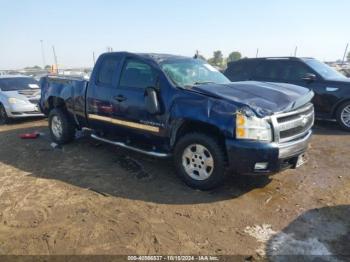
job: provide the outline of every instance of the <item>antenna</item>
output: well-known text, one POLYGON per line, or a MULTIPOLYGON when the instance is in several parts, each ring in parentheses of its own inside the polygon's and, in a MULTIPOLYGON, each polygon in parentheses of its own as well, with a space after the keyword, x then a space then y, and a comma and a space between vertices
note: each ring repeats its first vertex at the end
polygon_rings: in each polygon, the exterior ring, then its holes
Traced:
POLYGON ((342 62, 342 65, 344 65, 347 52, 349 44, 350 43, 347 43, 344 54, 342 62))

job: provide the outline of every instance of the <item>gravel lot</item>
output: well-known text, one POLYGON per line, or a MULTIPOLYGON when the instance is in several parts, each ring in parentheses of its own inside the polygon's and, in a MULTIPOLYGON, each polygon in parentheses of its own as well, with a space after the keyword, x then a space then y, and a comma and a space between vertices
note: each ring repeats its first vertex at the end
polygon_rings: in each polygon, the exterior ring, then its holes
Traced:
MULTIPOLYGON (((316 124, 307 164, 296 170, 288 170, 269 178, 232 176, 223 187, 209 192, 196 191, 188 188, 177 178, 171 161, 162 161, 96 142, 87 138, 82 138, 60 149, 52 149, 46 120, 27 120, 0 127, 0 254, 163 254, 198 254, 223 255, 238 254, 259 259, 264 256, 279 260, 274 255, 296 254, 337 255, 340 261, 346 259, 340 255, 350 255, 350 134, 340 131, 334 123, 320 122, 316 124), (31 131, 43 132, 43 136, 35 140, 20 140, 17 135, 31 131)), ((325 257, 326 261, 333 261, 334 257, 325 257)))

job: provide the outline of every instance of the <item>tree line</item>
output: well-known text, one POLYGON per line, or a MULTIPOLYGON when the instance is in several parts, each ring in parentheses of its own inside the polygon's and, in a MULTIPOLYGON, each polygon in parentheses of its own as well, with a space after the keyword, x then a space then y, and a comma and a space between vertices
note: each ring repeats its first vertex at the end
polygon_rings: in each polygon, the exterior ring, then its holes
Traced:
POLYGON ((235 61, 236 61, 242 58, 242 54, 238 51, 234 51, 229 54, 228 57, 225 58, 222 52, 223 51, 218 50, 213 52, 213 56, 211 58, 207 59, 202 55, 200 55, 197 51, 196 57, 206 61, 210 64, 217 67, 221 68, 225 68, 226 67, 228 63, 235 61))

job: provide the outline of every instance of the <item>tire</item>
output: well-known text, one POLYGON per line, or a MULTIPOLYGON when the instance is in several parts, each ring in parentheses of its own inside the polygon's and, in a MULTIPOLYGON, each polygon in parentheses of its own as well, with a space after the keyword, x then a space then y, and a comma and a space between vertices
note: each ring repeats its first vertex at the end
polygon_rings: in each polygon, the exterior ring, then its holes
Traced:
POLYGON ((4 106, 2 105, 4 104, 0 104, 0 125, 3 125, 8 123, 9 121, 9 119, 4 106))
POLYGON ((350 132, 350 101, 348 101, 343 103, 342 103, 337 110, 336 115, 336 119, 338 123, 341 127, 343 129, 346 131, 350 132))
POLYGON ((174 161, 178 176, 189 186, 196 189, 205 190, 209 190, 219 186, 225 181, 226 175, 226 158, 224 153, 224 149, 220 145, 217 140, 205 134, 199 133, 189 133, 180 138, 175 147, 174 152, 174 161))
POLYGON ((56 109, 51 110, 49 114, 49 124, 50 134, 53 141, 60 145, 66 144, 74 140, 75 134, 75 125, 68 115, 65 111, 59 108, 54 108, 56 109))

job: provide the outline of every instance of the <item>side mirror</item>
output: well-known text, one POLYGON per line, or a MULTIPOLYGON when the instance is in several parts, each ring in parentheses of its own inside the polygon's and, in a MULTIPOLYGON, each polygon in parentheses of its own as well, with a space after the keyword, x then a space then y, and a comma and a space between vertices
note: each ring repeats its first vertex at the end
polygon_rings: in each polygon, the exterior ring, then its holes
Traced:
POLYGON ((301 79, 307 82, 312 82, 316 80, 317 78, 318 77, 314 74, 312 73, 308 73, 301 79))
POLYGON ((147 87, 145 91, 145 105, 148 112, 152 114, 156 114, 160 113, 160 105, 158 100, 157 93, 156 89, 153 87, 147 87))

